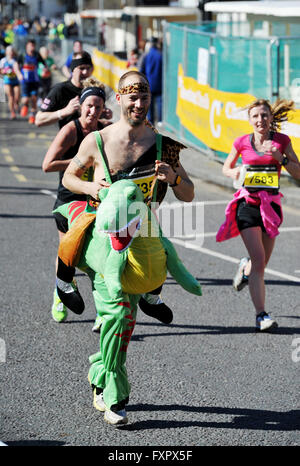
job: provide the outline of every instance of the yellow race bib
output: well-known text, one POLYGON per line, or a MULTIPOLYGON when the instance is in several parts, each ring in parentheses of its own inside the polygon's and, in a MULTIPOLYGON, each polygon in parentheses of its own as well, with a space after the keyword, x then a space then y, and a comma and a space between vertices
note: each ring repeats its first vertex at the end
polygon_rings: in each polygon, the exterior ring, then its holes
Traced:
POLYGON ((125 170, 114 175, 112 175, 112 181, 114 182, 120 179, 129 179, 139 186, 143 194, 145 199, 150 195, 151 189, 152 184, 154 179, 155 173, 154 163, 145 166, 137 167, 127 170, 125 170))
POLYGON ((141 190, 144 196, 144 198, 147 198, 150 194, 151 188, 153 181, 154 177, 154 173, 153 175, 147 177, 141 178, 133 178, 132 180, 141 190))
POLYGON ((245 188, 270 189, 279 189, 279 179, 277 167, 273 165, 272 166, 268 165, 253 165, 248 167, 245 177, 244 184, 243 184, 245 188))

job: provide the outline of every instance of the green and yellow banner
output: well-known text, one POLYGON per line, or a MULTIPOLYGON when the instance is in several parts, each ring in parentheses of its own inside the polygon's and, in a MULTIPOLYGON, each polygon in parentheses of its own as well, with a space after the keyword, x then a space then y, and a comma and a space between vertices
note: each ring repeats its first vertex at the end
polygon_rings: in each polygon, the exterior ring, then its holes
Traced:
MULTIPOLYGON (((252 128, 248 121, 248 115, 245 107, 257 98, 249 94, 243 94, 220 91, 212 88, 208 85, 199 84, 194 78, 184 76, 183 68, 179 64, 178 71, 178 88, 176 112, 181 124, 204 144, 214 150, 229 153, 235 139, 241 135, 253 132, 252 128)), ((290 113, 288 122, 282 124, 281 131, 290 136, 295 152, 300 155, 300 109, 290 113)))
MULTIPOLYGON (((94 66, 94 71, 93 75, 100 81, 104 84, 108 86, 116 92, 117 92, 118 84, 120 78, 125 72, 129 70, 127 67, 127 61, 118 58, 113 55, 108 54, 100 51, 94 48, 92 58, 94 66)), ((137 68, 131 67, 129 69, 135 69, 137 68)))
POLYGON ((104 84, 108 86, 116 92, 119 79, 127 70, 127 62, 116 57, 112 55, 94 49, 93 52, 92 58, 94 66, 94 71, 93 75, 100 81, 104 84))

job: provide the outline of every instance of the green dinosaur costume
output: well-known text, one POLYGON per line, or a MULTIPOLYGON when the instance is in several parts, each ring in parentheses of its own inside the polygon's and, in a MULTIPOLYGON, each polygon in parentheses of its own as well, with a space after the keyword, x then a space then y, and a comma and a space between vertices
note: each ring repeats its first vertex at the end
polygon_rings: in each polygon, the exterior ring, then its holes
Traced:
MULTIPOLYGON (((88 274, 91 280, 96 310, 102 321, 100 337, 100 351, 90 357, 89 380, 92 386, 103 391, 103 399, 107 408, 128 402, 130 387, 125 366, 127 349, 136 321, 137 305, 142 294, 156 289, 164 283, 168 271, 179 284, 190 293, 201 296, 201 287, 195 278, 189 273, 180 260, 171 242, 163 236, 155 215, 145 202, 145 197, 139 186, 131 180, 124 179, 115 182, 108 188, 100 189, 99 194, 100 204, 98 208, 93 208, 89 202, 76 201, 60 206, 57 210, 68 219, 70 229, 65 237, 66 241, 60 245, 59 258, 68 268, 75 265, 88 274), (78 245, 73 258, 68 249, 68 236, 72 237, 71 246, 73 246, 74 238, 72 231, 79 235, 78 245), (83 229, 85 234, 81 235, 83 229)), ((111 182, 109 171, 103 159, 106 180, 111 182)), ((155 201, 156 187, 154 187, 152 200, 155 201)))
MULTIPOLYGON (((130 390, 125 364, 127 348, 135 325, 138 302, 142 293, 148 292, 160 286, 165 280, 168 271, 179 284, 189 292, 201 296, 201 288, 198 282, 186 269, 180 260, 171 242, 163 236, 155 216, 144 202, 144 197, 139 187, 131 180, 121 180, 112 184, 109 188, 101 189, 99 195, 101 202, 96 214, 96 219, 87 230, 83 247, 77 267, 87 273, 91 279, 95 304, 98 313, 102 318, 100 338, 100 351, 90 357, 89 381, 94 386, 103 389, 103 399, 108 408, 128 398, 130 390)), ((58 208, 59 212, 67 217, 71 228, 89 208, 87 203, 75 201, 58 208)))

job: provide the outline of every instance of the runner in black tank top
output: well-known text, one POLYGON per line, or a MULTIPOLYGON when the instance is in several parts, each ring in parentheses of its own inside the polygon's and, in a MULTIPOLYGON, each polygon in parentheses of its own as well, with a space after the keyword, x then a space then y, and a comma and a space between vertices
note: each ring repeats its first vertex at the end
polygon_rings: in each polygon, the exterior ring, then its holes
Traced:
MULTIPOLYGON (((85 202, 87 198, 82 194, 75 194, 64 187, 62 180, 65 171, 70 162, 78 152, 81 144, 83 140, 90 132, 103 129, 103 125, 98 121, 103 110, 105 103, 105 91, 99 86, 93 86, 85 87, 82 93, 80 100, 81 110, 81 114, 79 118, 65 125, 58 133, 49 148, 43 162, 43 170, 46 172, 59 171, 59 180, 56 199, 54 208, 72 201, 80 201, 85 202)), ((55 286, 54 299, 52 309, 52 316, 55 321, 62 322, 67 318, 67 309, 58 297, 55 286)), ((61 242, 65 234, 68 230, 68 221, 61 215, 55 212, 54 216, 58 230, 59 242, 61 242)), ((88 179, 88 171, 82 174, 82 180, 88 179)), ((73 290, 77 286, 72 282, 73 290)))
MULTIPOLYGON (((59 183, 57 193, 57 198, 53 207, 53 210, 59 206, 63 204, 68 203, 75 200, 82 201, 86 201, 86 197, 87 196, 73 193, 63 186, 62 179, 65 171, 59 171, 59 183)), ((74 122, 76 127, 77 135, 77 139, 76 144, 69 149, 62 157, 62 160, 66 160, 70 159, 76 155, 78 151, 80 145, 85 136, 84 135, 80 122, 77 118, 74 122)), ((56 222, 57 229, 65 234, 68 230, 68 223, 67 219, 58 213, 53 213, 54 218, 56 222)), ((99 131, 103 126, 99 121, 98 126, 99 131)), ((87 179, 87 174, 82 178, 87 179)))

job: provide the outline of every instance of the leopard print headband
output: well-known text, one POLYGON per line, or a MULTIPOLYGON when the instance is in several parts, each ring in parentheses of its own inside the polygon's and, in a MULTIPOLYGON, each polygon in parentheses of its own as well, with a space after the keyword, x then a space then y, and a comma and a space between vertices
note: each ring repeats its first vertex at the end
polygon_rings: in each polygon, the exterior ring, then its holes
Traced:
POLYGON ((148 83, 138 82, 136 83, 130 84, 126 86, 121 87, 118 91, 118 93, 122 95, 127 94, 142 92, 143 93, 149 93, 150 91, 148 83))

